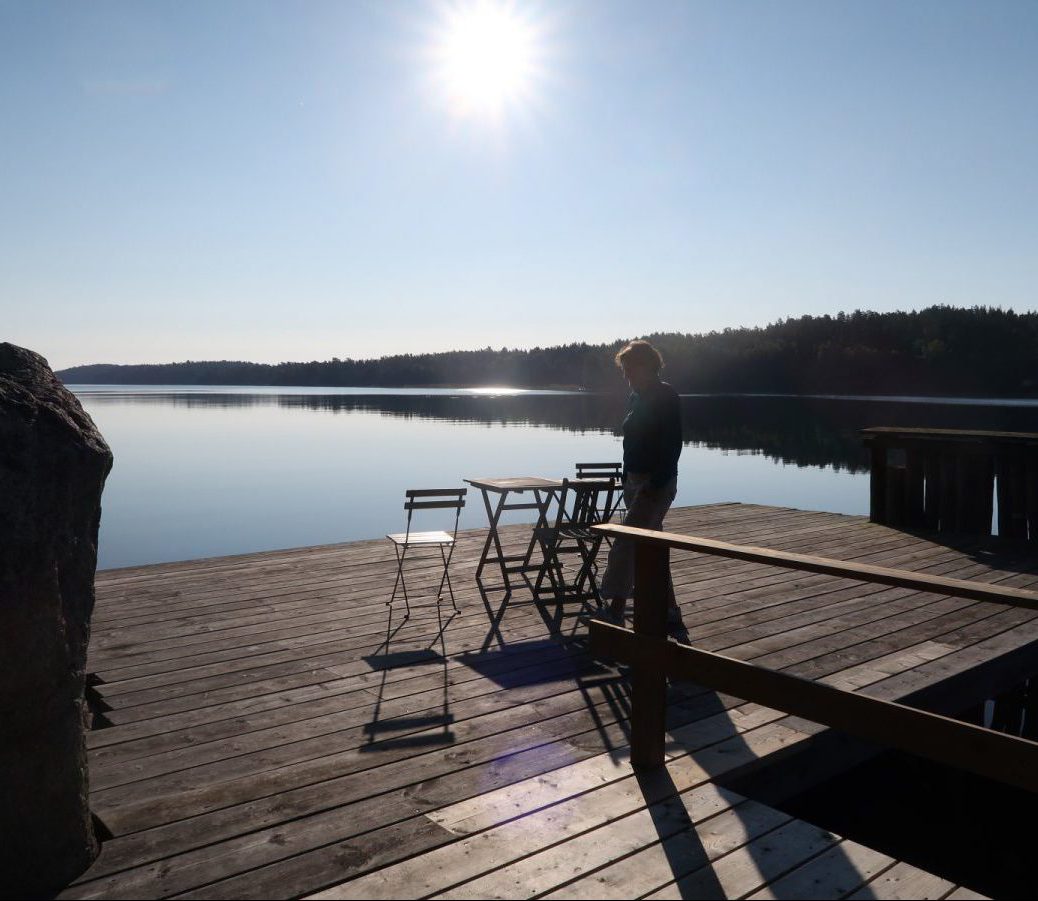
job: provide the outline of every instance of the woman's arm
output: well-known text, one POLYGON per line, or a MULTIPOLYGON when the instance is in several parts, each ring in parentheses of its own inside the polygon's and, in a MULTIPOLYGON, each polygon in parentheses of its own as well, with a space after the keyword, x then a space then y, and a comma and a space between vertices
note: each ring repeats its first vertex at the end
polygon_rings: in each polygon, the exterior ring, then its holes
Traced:
POLYGON ((656 464, 650 477, 649 486, 654 490, 659 490, 677 474, 677 464, 683 445, 680 400, 676 392, 668 385, 659 395, 653 407, 656 421, 656 464))

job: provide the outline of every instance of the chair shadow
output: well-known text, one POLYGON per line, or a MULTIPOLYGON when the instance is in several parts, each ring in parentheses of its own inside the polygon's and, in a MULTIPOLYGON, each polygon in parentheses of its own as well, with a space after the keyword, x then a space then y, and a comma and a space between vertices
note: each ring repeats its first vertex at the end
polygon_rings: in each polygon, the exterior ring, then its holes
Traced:
POLYGON ((591 657, 586 629, 586 616, 595 612, 586 599, 576 600, 553 594, 538 598, 534 590, 536 573, 517 575, 513 584, 487 585, 476 579, 476 586, 488 617, 488 630, 478 651, 456 655, 454 659, 506 689, 514 689, 552 681, 563 682, 568 676, 581 695, 598 737, 598 744, 616 759, 625 758, 629 735, 629 694, 626 677, 614 667, 604 665, 591 657), (509 640, 504 634, 503 624, 507 611, 530 606, 534 608, 545 627, 546 638, 509 640), (516 593, 520 579, 529 595, 517 600, 516 593), (517 665, 520 655, 527 655, 537 664, 517 665), (616 735, 617 727, 622 732, 618 741, 616 735))
POLYGON ((392 607, 387 624, 386 637, 374 653, 362 658, 373 670, 381 673, 372 720, 363 727, 368 740, 358 749, 367 753, 383 751, 393 748, 416 748, 452 745, 456 739, 452 728, 454 717, 450 710, 448 660, 445 637, 446 629, 457 614, 453 609, 445 619, 441 605, 436 604, 438 629, 427 648, 390 652, 392 640, 409 620, 403 620, 394 628, 392 624, 392 607), (436 665, 442 673, 442 701, 438 712, 382 718, 389 673, 397 669, 425 665, 436 665), (433 649, 439 643, 439 650, 433 649))
MULTIPOLYGON (((550 637, 544 638, 525 639, 509 643, 506 647, 484 651, 469 651, 454 655, 453 659, 483 676, 505 690, 558 679, 570 675, 577 676, 583 664, 572 653, 567 643, 550 637)), ((600 672, 605 669, 595 664, 600 672)))
POLYGON ((501 630, 501 625, 512 598, 512 591, 510 587, 504 587, 500 589, 485 585, 477 580, 476 585, 482 602, 486 610, 489 626, 488 632, 481 645, 481 651, 486 651, 496 644, 500 649, 508 645, 501 630), (501 591, 500 598, 495 598, 496 591, 501 591))
POLYGON ((531 594, 529 598, 517 599, 514 588, 503 586, 487 586, 477 583, 477 590, 487 615, 488 631, 481 643, 480 652, 488 652, 493 646, 502 649, 512 643, 503 633, 503 624, 507 611, 532 605, 543 620, 547 634, 560 638, 577 636, 584 625, 583 618, 595 612, 585 601, 580 601, 580 607, 576 610, 576 602, 554 598, 550 600, 538 599, 531 594))

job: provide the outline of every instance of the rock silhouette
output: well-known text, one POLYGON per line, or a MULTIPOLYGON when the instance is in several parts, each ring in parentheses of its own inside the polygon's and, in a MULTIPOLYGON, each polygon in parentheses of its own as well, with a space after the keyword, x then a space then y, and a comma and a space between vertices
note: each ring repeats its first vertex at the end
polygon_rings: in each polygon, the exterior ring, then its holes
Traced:
POLYGON ((100 433, 74 396, 63 387, 40 355, 8 343, 0 343, 0 724, 0 867, 5 895, 37 896, 61 888, 88 866, 98 851, 88 804, 84 687, 86 654, 92 610, 101 495, 113 456, 100 433))

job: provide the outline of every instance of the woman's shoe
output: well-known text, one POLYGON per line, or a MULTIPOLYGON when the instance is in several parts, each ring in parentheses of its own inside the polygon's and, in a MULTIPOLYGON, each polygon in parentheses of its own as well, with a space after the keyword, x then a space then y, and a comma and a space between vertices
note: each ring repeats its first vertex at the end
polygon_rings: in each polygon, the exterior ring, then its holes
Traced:
POLYGON ((676 640, 680 643, 688 644, 690 641, 688 630, 683 620, 681 612, 678 607, 671 607, 668 609, 667 622, 667 629, 668 635, 676 640))
POLYGON ((623 626, 624 622, 622 616, 616 616, 610 608, 603 606, 593 615, 589 619, 615 625, 623 626))

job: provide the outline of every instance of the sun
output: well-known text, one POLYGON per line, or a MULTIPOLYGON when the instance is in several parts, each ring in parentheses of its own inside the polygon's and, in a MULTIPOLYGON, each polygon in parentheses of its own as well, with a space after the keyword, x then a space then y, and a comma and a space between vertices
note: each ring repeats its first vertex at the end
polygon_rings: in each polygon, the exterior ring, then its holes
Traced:
POLYGON ((471 0, 446 8, 434 42, 433 53, 434 72, 443 98, 451 112, 458 116, 499 119, 511 109, 523 106, 531 99, 539 74, 541 42, 536 22, 525 16, 515 4, 496 0, 471 0))

